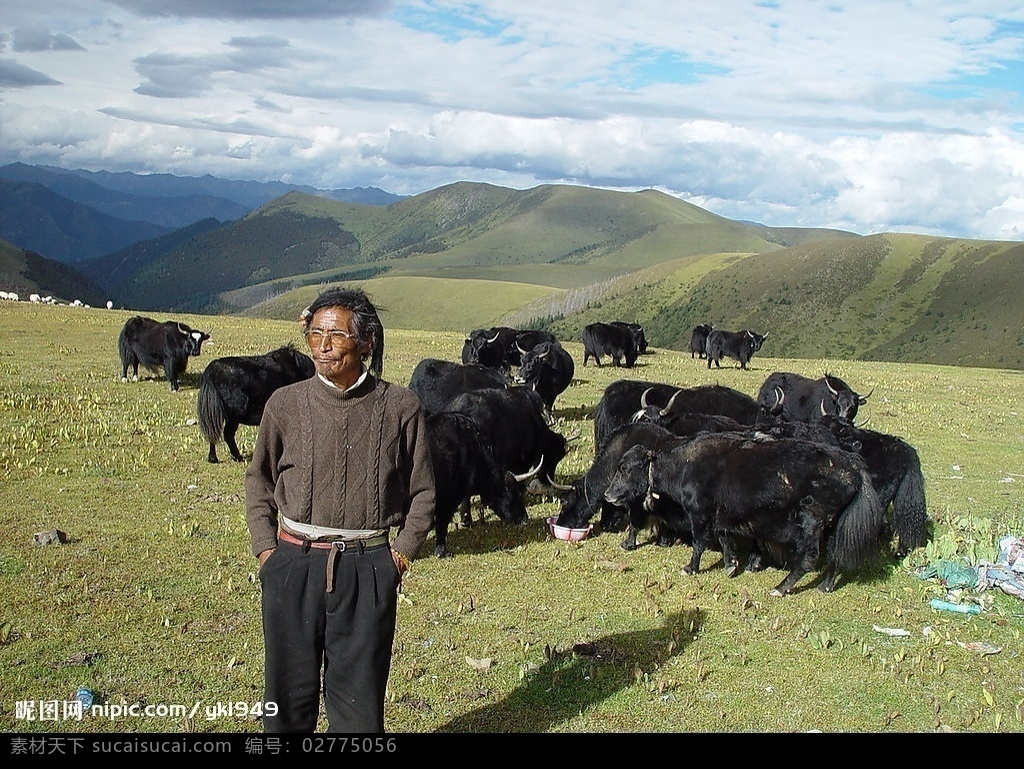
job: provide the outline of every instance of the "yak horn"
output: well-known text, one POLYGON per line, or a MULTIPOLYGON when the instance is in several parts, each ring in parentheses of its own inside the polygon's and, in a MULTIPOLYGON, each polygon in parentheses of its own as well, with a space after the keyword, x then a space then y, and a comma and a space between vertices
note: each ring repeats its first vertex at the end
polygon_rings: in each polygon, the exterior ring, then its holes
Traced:
POLYGON ((678 389, 671 397, 666 405, 659 413, 660 417, 664 417, 669 414, 673 405, 675 400, 682 391, 682 389, 678 389))
POLYGON ((860 405, 865 405, 868 399, 873 392, 873 387, 867 395, 862 396, 858 396, 858 400, 860 405))
POLYGON ((581 437, 581 431, 578 427, 573 433, 568 436, 564 436, 567 443, 578 439, 581 437))
POLYGON ((647 397, 648 393, 653 389, 653 387, 649 387, 642 393, 640 401, 642 408, 648 408, 647 397))
POLYGON ((560 484, 555 482, 552 480, 549 484, 550 487, 556 490, 561 491, 571 491, 574 487, 571 485, 560 484))
POLYGON ((781 387, 776 386, 775 390, 777 397, 777 402, 772 410, 773 412, 777 410, 783 406, 785 394, 781 387))
POLYGON ((826 411, 825 406, 825 401, 826 400, 822 399, 820 405, 821 416, 828 416, 829 412, 826 411))
POLYGON ((542 455, 537 465, 527 472, 520 474, 512 474, 515 481, 520 482, 526 481, 537 474, 543 463, 544 457, 542 455))

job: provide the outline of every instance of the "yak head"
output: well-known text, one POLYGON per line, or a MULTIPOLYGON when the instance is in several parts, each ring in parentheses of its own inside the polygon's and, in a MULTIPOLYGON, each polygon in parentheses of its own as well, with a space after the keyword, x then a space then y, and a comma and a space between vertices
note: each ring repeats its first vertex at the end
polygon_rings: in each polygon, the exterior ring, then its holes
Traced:
POLYGON ((860 396, 842 380, 825 373, 824 382, 831 396, 834 410, 827 408, 824 398, 821 404, 822 415, 834 414, 842 419, 853 422, 857 415, 859 407, 866 404, 873 390, 866 395, 860 396))
POLYGON ((615 472, 604 493, 604 500, 610 504, 619 507, 628 508, 643 499, 644 509, 650 509, 657 497, 652 488, 655 452, 639 444, 631 447, 625 451, 620 459, 615 472))
POLYGON ((192 329, 186 325, 181 323, 177 323, 177 329, 185 338, 183 348, 186 354, 192 356, 200 356, 203 342, 211 339, 211 334, 197 330, 192 329))

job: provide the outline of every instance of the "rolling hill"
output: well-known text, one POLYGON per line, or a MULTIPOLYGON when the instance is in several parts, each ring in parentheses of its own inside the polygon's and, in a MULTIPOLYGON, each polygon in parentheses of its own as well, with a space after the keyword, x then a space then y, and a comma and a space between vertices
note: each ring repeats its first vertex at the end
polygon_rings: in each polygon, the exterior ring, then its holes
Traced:
MULTIPOLYGON (((193 312, 241 312, 260 299, 307 285, 380 276, 470 279, 531 284, 560 289, 580 288, 672 259, 721 251, 756 253, 780 250, 789 242, 827 237, 858 237, 835 231, 782 231, 731 221, 660 192, 622 193, 562 185, 544 186, 522 191, 482 184, 456 183, 385 206, 350 205, 294 191, 221 228, 202 234, 141 268, 132 279, 111 287, 126 304, 143 308, 159 306, 193 312), (180 281, 181 275, 202 276, 201 284, 180 281)), ((104 271, 84 264, 82 269, 99 281, 104 271)))
POLYGON ((1024 244, 898 234, 860 235, 839 230, 772 227, 730 220, 655 190, 626 193, 565 185, 543 185, 526 191, 462 181, 384 205, 344 202, 294 189, 229 223, 208 219, 73 265, 120 306, 153 312, 182 312, 294 318, 327 283, 360 282, 386 307, 390 327, 459 332, 494 325, 547 328, 574 342, 589 321, 617 319, 643 323, 652 346, 688 350, 690 331, 698 323, 767 333, 766 356, 886 360, 1024 369, 1024 331, 1016 299, 1024 290, 1024 244))
POLYGON ((27 301, 32 293, 37 293, 41 296, 49 296, 62 303, 73 303, 76 299, 92 306, 102 306, 107 300, 107 296, 100 287, 69 266, 14 245, 4 240, 0 240, 0 285, 4 290, 16 292, 22 301, 27 301))

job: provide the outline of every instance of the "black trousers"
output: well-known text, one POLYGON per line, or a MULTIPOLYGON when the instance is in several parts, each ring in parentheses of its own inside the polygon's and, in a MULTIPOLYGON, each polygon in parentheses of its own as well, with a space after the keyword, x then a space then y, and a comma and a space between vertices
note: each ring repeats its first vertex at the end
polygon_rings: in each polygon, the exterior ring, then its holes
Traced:
POLYGON ((260 570, 265 658, 265 702, 277 704, 277 715, 263 715, 265 732, 314 732, 317 726, 322 680, 324 701, 330 732, 377 733, 384 732, 384 705, 396 624, 398 573, 387 545, 364 551, 350 547, 334 556, 334 592, 325 592, 329 551, 281 541, 260 570))

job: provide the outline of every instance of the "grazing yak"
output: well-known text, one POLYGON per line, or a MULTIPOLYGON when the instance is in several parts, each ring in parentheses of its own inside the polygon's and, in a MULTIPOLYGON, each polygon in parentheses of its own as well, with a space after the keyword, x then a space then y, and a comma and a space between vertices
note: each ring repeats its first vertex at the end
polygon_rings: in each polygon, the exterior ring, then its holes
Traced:
POLYGON ((522 362, 514 381, 534 389, 541 397, 545 406, 545 415, 549 422, 553 419, 554 402, 557 397, 567 389, 573 378, 575 371, 573 357, 557 342, 544 341, 538 344, 523 355, 522 362))
POLYGON ((557 525, 575 528, 585 526, 600 509, 601 515, 599 521, 601 531, 621 531, 629 521, 629 510, 612 504, 605 500, 604 495, 622 456, 628 448, 638 445, 648 448, 655 448, 678 437, 661 426, 645 422, 638 422, 624 425, 615 430, 596 452, 594 460, 585 474, 568 485, 559 487, 560 512, 557 518, 557 525))
POLYGON ((871 393, 860 395, 841 379, 826 373, 822 378, 814 379, 792 372, 774 372, 767 377, 759 390, 757 401, 765 412, 791 421, 816 422, 826 415, 834 415, 852 422, 857 415, 859 407, 866 404, 871 393))
POLYGON ((453 556, 447 545, 448 530, 457 508, 464 507, 472 496, 478 495, 482 504, 494 511, 501 520, 513 525, 523 524, 528 518, 522 483, 534 476, 541 464, 524 473, 517 475, 508 471, 499 464, 478 423, 468 415, 457 412, 441 412, 427 416, 426 429, 435 477, 435 493, 436 499, 434 521, 435 543, 435 556, 444 558, 453 556))
POLYGON ((641 324, 633 322, 612 321, 610 325, 621 327, 628 329, 633 333, 636 342, 638 353, 642 355, 647 353, 648 349, 648 343, 644 329, 641 324))
POLYGON ((134 316, 126 321, 120 333, 118 341, 122 382, 128 382, 128 369, 132 368, 132 381, 139 381, 138 372, 140 364, 155 374, 161 368, 173 392, 179 390, 179 379, 186 370, 189 358, 200 355, 203 343, 211 338, 212 334, 194 329, 183 323, 175 321, 160 322, 148 317, 134 316))
POLYGON ((527 330, 517 330, 512 348, 509 352, 509 360, 512 365, 521 366, 525 356, 538 345, 544 343, 561 344, 553 333, 542 330, 527 329, 527 330))
POLYGON ((462 364, 474 363, 498 370, 507 376, 512 366, 518 364, 517 353, 513 352, 519 332, 512 327, 493 327, 489 329, 473 329, 465 337, 461 355, 462 364))
POLYGON ((709 324, 699 324, 692 329, 690 344, 691 360, 695 357, 703 359, 707 357, 707 342, 708 336, 713 330, 713 325, 709 324))
POLYGON ((505 389, 508 385, 508 379, 500 370, 477 363, 467 363, 463 364, 435 358, 425 358, 418 363, 412 372, 408 386, 419 398, 425 413, 430 414, 442 411, 455 396, 465 392, 488 388, 505 389))
POLYGON ((602 357, 610 357, 614 366, 632 368, 635 364, 640 352, 636 331, 624 324, 596 322, 584 327, 581 338, 584 349, 583 365, 586 366, 589 359, 593 358, 599 368, 602 364, 602 357))
POLYGON ((642 410, 652 409, 656 412, 665 411, 664 415, 686 413, 711 414, 727 417, 748 425, 754 424, 760 416, 760 408, 753 398, 735 389, 720 385, 702 385, 689 388, 681 388, 673 384, 635 380, 617 380, 606 387, 594 411, 595 450, 599 449, 605 439, 617 428, 629 422, 642 410))
MULTIPOLYGON (((458 412, 473 418, 479 426, 485 442, 490 446, 498 466, 515 474, 534 473, 536 482, 550 489, 557 489, 554 479, 557 466, 566 455, 569 438, 552 429, 544 415, 544 403, 537 392, 528 387, 517 385, 504 389, 482 389, 460 394, 449 403, 444 412, 458 412)), ((468 497, 462 507, 462 524, 468 526, 473 524, 468 497)))
POLYGON ((488 443, 492 448, 498 465, 517 474, 528 472, 541 463, 536 475, 536 480, 553 489, 556 468, 567 453, 567 438, 551 428, 544 415, 544 403, 539 394, 529 387, 517 385, 504 389, 482 389, 460 394, 451 400, 445 410, 463 413, 475 419, 488 443))
MULTIPOLYGON (((790 571, 772 591, 773 595, 788 595, 805 574, 823 565, 819 591, 832 592, 840 575, 850 576, 877 562, 882 552, 883 514, 867 468, 858 456, 820 444, 794 439, 753 440, 746 434, 713 433, 678 439, 656 450, 637 445, 624 452, 615 475, 605 491, 605 499, 613 505, 644 510, 630 524, 641 529, 648 519, 678 508, 690 526, 693 553, 685 572, 698 573, 703 552, 719 538, 727 571, 731 577, 740 572, 739 551, 752 542, 790 571), (654 505, 667 499, 676 506, 654 505)), ((678 529, 682 520, 665 521, 678 529)))
POLYGON ((197 406, 198 421, 201 431, 209 444, 208 462, 217 463, 216 443, 223 437, 233 459, 240 463, 243 459, 236 442, 236 432, 240 425, 258 426, 267 401, 278 388, 309 378, 315 374, 315 367, 311 358, 289 344, 262 355, 223 357, 211 360, 201 375, 197 406))
POLYGON ((730 357, 740 362, 740 368, 745 370, 755 352, 759 351, 767 334, 759 334, 748 329, 736 332, 716 329, 708 333, 706 348, 707 368, 721 367, 720 361, 722 357, 730 357))
POLYGON ((847 420, 831 415, 822 419, 822 426, 831 432, 845 450, 858 452, 866 462, 883 511, 886 515, 887 540, 895 537, 895 556, 903 559, 910 551, 927 544, 930 524, 927 510, 924 479, 918 454, 915 448, 898 437, 858 427, 847 420))

